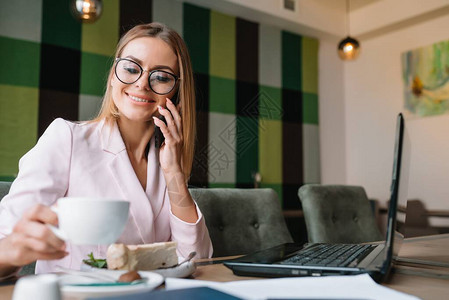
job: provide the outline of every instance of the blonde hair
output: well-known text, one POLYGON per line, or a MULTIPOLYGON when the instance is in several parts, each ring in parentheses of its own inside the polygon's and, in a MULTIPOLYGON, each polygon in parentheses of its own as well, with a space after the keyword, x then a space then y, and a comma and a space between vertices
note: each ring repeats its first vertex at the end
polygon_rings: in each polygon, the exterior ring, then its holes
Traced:
MULTIPOLYGON (((134 27, 121 37, 116 48, 115 57, 120 57, 124 49, 129 42, 135 39, 143 37, 148 37, 159 38, 168 44, 177 57, 178 61, 180 76, 178 91, 178 96, 182 121, 183 137, 182 160, 181 164, 185 178, 188 179, 191 172, 193 160, 196 129, 195 95, 193 73, 189 54, 185 43, 178 33, 163 24, 154 22, 153 23, 138 25, 134 27)), ((93 121, 99 121, 104 119, 109 123, 119 118, 120 114, 112 98, 111 80, 114 73, 115 62, 109 72, 106 89, 99 115, 93 121)))

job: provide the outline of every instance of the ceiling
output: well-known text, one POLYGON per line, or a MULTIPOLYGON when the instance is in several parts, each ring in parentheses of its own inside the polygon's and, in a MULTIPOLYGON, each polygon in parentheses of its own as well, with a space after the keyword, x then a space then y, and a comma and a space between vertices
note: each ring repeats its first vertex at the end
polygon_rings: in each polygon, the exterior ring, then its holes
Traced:
POLYGON ((277 27, 306 36, 333 41, 337 41, 349 33, 361 41, 374 38, 395 31, 444 16, 449 14, 449 0, 295 0, 298 9, 293 12, 285 10, 282 4, 284 0, 175 0, 182 2, 188 2, 227 14, 243 18, 247 20, 277 27), (347 6, 351 11, 347 15, 347 6), (345 25, 349 24, 349 31, 345 25))
POLYGON ((372 4, 376 2, 380 1, 382 0, 349 0, 349 4, 350 12, 352 12, 365 6, 372 4))

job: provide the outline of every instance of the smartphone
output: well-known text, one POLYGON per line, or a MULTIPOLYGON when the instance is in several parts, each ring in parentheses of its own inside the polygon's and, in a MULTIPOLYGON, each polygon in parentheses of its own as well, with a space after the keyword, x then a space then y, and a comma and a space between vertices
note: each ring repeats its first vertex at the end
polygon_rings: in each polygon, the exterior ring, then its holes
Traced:
MULTIPOLYGON (((165 139, 165 138, 161 130, 158 126, 155 126, 155 146, 156 148, 160 148, 165 139)), ((178 90, 171 99, 174 105, 177 105, 178 101, 179 101, 178 96, 178 90)), ((164 116, 159 116, 158 118, 164 122, 166 125, 167 123, 164 116)))

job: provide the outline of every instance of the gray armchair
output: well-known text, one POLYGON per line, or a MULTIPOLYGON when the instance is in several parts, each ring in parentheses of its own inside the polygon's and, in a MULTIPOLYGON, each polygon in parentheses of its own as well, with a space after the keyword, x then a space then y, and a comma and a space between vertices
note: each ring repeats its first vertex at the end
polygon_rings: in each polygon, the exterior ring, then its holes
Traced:
POLYGON ((292 242, 292 238, 287 228, 281 209, 277 195, 273 189, 266 189, 207 188, 189 189, 193 198, 197 203, 205 218, 214 249, 214 257, 244 254, 270 247, 283 243, 292 242))
POLYGON ((320 243, 318 242, 331 243, 357 243, 383 240, 384 236, 380 233, 368 198, 363 187, 357 186, 308 184, 301 187, 297 192, 301 202, 307 229, 308 237, 309 242, 320 243))
POLYGON ((10 187, 12 183, 10 182, 0 181, 0 200, 2 200, 4 196, 6 196, 9 192, 10 187))
MULTIPOLYGON (((9 193, 9 189, 10 189, 12 183, 10 182, 8 182, 0 181, 0 200, 2 200, 4 196, 5 196, 9 193)), ((23 267, 22 268, 19 273, 18 275, 20 276, 24 275, 33 274, 35 273, 35 262, 32 263, 27 265, 23 267)))

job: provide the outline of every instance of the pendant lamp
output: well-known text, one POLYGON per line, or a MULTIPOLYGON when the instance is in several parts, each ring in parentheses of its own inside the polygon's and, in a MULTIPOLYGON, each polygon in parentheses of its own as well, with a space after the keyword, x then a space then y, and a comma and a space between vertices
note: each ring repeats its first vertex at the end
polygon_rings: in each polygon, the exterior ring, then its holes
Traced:
POLYGON ((71 0, 71 12, 75 18, 83 23, 94 23, 101 16, 102 10, 102 0, 71 0))
POLYGON ((346 31, 348 34, 348 36, 341 41, 338 46, 338 51, 339 57, 343 60, 353 60, 357 58, 360 52, 360 43, 349 35, 349 19, 350 0, 346 0, 346 31))

